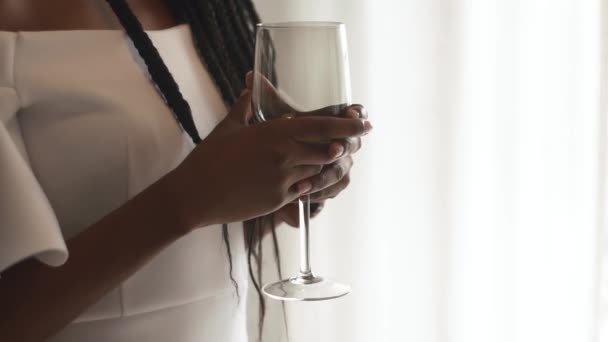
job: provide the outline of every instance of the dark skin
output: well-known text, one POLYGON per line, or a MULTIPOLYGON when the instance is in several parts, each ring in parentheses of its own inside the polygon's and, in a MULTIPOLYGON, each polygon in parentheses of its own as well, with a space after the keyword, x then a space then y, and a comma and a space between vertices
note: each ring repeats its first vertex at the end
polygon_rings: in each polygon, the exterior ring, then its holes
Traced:
MULTIPOLYGON (((352 154, 356 153, 361 147, 361 137, 350 137, 330 145, 329 147, 332 154, 337 155, 344 154, 334 162, 324 166, 320 173, 309 180, 312 182, 312 189, 310 192, 310 198, 311 202, 323 203, 326 199, 334 198, 348 186, 350 182, 350 177, 349 172, 353 164, 352 154)), ((262 86, 265 96, 273 99, 273 107, 272 111, 280 113, 291 113, 298 117, 313 116, 317 115, 325 116, 334 113, 333 109, 329 108, 321 108, 311 112, 299 112, 290 106, 278 96, 278 92, 267 79, 262 78, 262 86)), ((275 213, 275 222, 285 222, 293 227, 298 227, 299 216, 298 205, 295 203, 291 203, 282 208, 275 213)), ((362 105, 356 104, 347 107, 342 111, 341 116, 347 118, 356 119, 360 118, 367 119, 367 112, 362 105)), ((253 72, 249 72, 246 76, 246 88, 251 92, 253 87, 253 72)), ((312 214, 313 218, 319 212, 313 212, 312 214)), ((247 122, 251 119, 247 117, 247 122)))
MULTIPOLYGON (((47 1, 25 0, 0 0, 0 31, 30 31, 75 30, 121 29, 120 24, 103 0, 88 1, 80 0, 61 0, 47 1)), ((310 201, 323 203, 327 199, 334 198, 347 187, 350 181, 349 171, 354 163, 350 155, 359 150, 362 144, 359 138, 345 140, 342 144, 336 144, 330 147, 332 153, 338 153, 341 148, 345 148, 347 153, 339 160, 324 168, 323 172, 312 179, 313 189, 310 201)), ((161 0, 128 0, 129 4, 147 30, 157 30, 169 28, 177 24, 165 7, 161 0)), ((289 204, 277 211, 275 217, 277 223, 284 222, 296 228, 298 224, 298 210, 296 204, 289 204)), ((343 117, 367 119, 367 113, 364 107, 360 105, 353 105, 343 113, 343 117)), ((251 91, 251 79, 248 75, 247 86, 251 91)))
MULTIPOLYGON (((28 0, 0 0, 0 31, 41 31, 64 30, 89 30, 120 29, 121 27, 119 23, 105 3, 105 0, 56 0, 50 1, 28 0)), ((156 30, 165 29, 176 25, 175 21, 165 7, 161 0, 129 0, 128 2, 144 26, 148 30, 156 30)))
MULTIPOLYGON (((277 120, 253 126, 245 125, 251 115, 251 93, 245 91, 226 117, 202 143, 198 145, 182 164, 120 207, 67 241, 70 257, 63 266, 55 268, 47 266, 34 259, 25 260, 4 271, 0 280, 0 336, 8 341, 40 341, 52 336, 107 293, 123 282, 167 246, 195 229, 225 222, 237 222, 275 212, 279 218, 291 224, 295 223, 290 203, 305 193, 313 193, 312 197, 319 201, 336 196, 348 183, 348 172, 352 163, 349 155, 360 147, 360 137, 370 131, 371 125, 366 121, 353 118, 366 115, 362 107, 354 106, 344 113, 345 118, 301 118, 290 120, 277 120), (223 205, 216 199, 230 197, 230 206, 223 205), (218 155, 224 158, 221 169, 215 161, 218 155), (340 173, 329 165, 340 165, 340 173), (343 148, 347 152, 340 157, 336 157, 343 148), (112 253, 108 254, 106 246, 112 246, 112 253), (335 141, 328 145, 319 145, 327 141, 335 141)), ((121 28, 103 1, 81 0, 0 0, 0 31, 88 30, 121 28)), ((160 0, 129 0, 134 11, 148 30, 164 29, 176 25, 160 0)))

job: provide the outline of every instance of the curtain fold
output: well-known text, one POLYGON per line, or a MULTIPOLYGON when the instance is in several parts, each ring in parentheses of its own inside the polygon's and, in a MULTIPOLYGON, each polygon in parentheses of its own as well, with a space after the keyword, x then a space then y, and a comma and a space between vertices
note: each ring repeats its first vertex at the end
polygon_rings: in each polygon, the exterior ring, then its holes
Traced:
MULTIPOLYGON (((598 341, 607 304, 601 301, 601 256, 608 247, 604 241, 605 131, 602 72, 605 76, 605 4, 600 0, 415 0, 401 1, 379 0, 292 1, 260 0, 255 1, 264 21, 311 20, 343 21, 347 24, 354 100, 367 106, 375 128, 356 157, 350 188, 340 197, 328 203, 325 212, 312 223, 312 266, 320 273, 352 283, 354 292, 343 299, 321 303, 288 303, 287 310, 290 341, 405 341, 428 342, 598 341)), ((284 275, 297 270, 297 231, 287 228, 280 230, 284 275)), ((287 341, 279 304, 271 302, 264 341, 287 341)), ((275 279, 271 259, 265 267, 265 280, 275 279)), ((252 339, 257 320, 252 314, 252 339)))

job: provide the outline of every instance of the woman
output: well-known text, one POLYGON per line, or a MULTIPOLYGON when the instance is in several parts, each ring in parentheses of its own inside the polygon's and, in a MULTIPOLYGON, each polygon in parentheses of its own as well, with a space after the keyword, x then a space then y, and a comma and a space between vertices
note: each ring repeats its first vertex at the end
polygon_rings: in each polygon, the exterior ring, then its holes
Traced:
POLYGON ((247 280, 246 250, 242 224, 236 223, 271 214, 295 226, 296 212, 288 203, 309 192, 318 204, 344 190, 352 162, 350 155, 360 147, 360 137, 372 129, 361 106, 350 106, 341 118, 300 118, 250 125, 250 76, 243 76, 252 67, 253 31, 258 18, 249 0, 170 0, 56 0, 0 0, 0 308, 0 335, 3 341, 247 341, 244 302, 247 280), (131 41, 118 29, 125 28, 131 41))

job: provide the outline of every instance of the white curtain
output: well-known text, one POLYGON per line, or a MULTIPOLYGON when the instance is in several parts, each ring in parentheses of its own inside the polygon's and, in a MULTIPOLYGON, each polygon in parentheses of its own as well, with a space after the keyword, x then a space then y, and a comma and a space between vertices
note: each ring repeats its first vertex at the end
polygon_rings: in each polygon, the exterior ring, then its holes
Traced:
MULTIPOLYGON (((599 341, 606 319, 608 279, 601 272, 607 242, 603 238, 605 216, 606 142, 604 49, 606 9, 600 0, 256 0, 264 21, 327 20, 346 22, 348 32, 354 100, 367 106, 375 128, 356 157, 351 186, 341 197, 330 202, 312 227, 313 270, 353 284, 353 293, 339 300, 317 303, 291 303, 286 306, 290 341, 298 341, 533 342, 576 342, 599 341)), ((285 227, 280 234, 283 255, 282 266, 288 274, 297 270, 297 231, 285 227)), ((279 304, 270 301, 264 341, 287 341, 279 304)), ((275 280, 270 252, 264 280, 275 280)), ((257 318, 252 313, 250 338, 255 341, 257 318)), ((251 312, 255 312, 256 299, 250 296, 251 312)))

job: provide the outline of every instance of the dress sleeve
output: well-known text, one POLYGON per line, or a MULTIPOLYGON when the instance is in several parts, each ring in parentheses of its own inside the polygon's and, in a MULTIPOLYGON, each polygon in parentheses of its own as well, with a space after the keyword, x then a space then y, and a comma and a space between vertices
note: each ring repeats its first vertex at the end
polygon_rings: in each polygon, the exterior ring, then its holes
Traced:
POLYGON ((17 93, 12 84, 12 58, 14 58, 14 40, 8 35, 0 33, 0 274, 9 267, 27 258, 36 257, 42 262, 52 266, 58 266, 65 262, 68 256, 67 249, 57 219, 45 194, 29 165, 26 149, 20 130, 17 114, 19 107, 19 101, 17 93))

